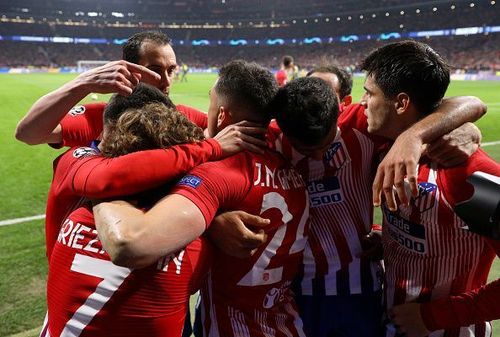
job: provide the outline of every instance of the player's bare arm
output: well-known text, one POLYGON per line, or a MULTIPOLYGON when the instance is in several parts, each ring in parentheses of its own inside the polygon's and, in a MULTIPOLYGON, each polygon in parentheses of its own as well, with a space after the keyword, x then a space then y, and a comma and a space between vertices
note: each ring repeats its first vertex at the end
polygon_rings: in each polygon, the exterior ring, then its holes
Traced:
POLYGON ((97 231, 104 248, 108 253, 115 264, 132 268, 144 267, 153 263, 159 258, 176 252, 201 235, 206 227, 205 219, 197 206, 188 199, 180 195, 174 194, 165 197, 146 213, 127 202, 123 201, 102 202, 93 208, 97 231))
POLYGON ((231 211, 221 214, 214 218, 207 232, 210 239, 215 245, 225 253, 232 256, 240 258, 246 258, 253 255, 258 248, 267 241, 267 236, 262 228, 268 225, 271 221, 243 211, 231 211))
POLYGON ((453 167, 467 160, 479 147, 482 137, 480 130, 473 123, 468 122, 456 129, 432 142, 434 143, 424 145, 425 149, 424 154, 439 164, 446 167, 453 167))
POLYGON ((142 80, 152 83, 156 83, 161 79, 159 75, 143 66, 122 60, 111 62, 83 73, 61 87, 42 97, 33 105, 25 116, 19 123, 16 129, 15 138, 30 145, 45 143, 60 143, 62 139, 60 121, 70 109, 90 93, 118 93, 124 95, 130 95, 134 87, 142 80))
POLYGON ((422 152, 422 144, 431 143, 439 137, 450 132, 465 123, 475 121, 485 114, 487 109, 485 104, 478 98, 470 96, 464 96, 444 99, 436 111, 422 119, 400 135, 395 141, 390 150, 378 167, 373 186, 373 201, 375 206, 379 206, 381 202, 381 194, 384 193, 389 210, 397 210, 395 198, 396 192, 400 202, 407 205, 409 201, 404 182, 406 176, 412 196, 418 195, 416 168, 422 152))

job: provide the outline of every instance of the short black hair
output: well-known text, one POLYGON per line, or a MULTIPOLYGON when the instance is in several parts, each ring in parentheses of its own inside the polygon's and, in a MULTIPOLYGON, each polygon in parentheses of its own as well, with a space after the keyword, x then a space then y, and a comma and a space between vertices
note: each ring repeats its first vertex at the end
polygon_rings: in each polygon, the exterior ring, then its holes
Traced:
POLYGON ((289 55, 285 55, 282 60, 282 62, 285 67, 289 67, 294 61, 293 57, 289 55))
POLYGON ((157 88, 144 83, 140 82, 135 88, 130 96, 124 96, 117 94, 113 95, 105 108, 103 116, 105 125, 116 122, 124 111, 130 108, 138 109, 150 103, 156 102, 164 104, 167 108, 171 108, 175 109, 175 106, 170 99, 170 98, 163 93, 157 88))
POLYGON ((426 115, 433 111, 438 106, 446 91, 450 82, 450 72, 449 67, 443 59, 429 46, 423 43, 411 40, 408 40, 400 42, 392 43, 379 48, 371 52, 361 64, 361 69, 367 71, 368 76, 373 76, 374 81, 381 89, 385 96, 391 98, 399 93, 404 92, 410 96, 421 115, 426 115))
POLYGON ((350 95, 352 91, 353 83, 353 79, 351 74, 345 70, 338 66, 332 64, 319 66, 308 72, 306 76, 308 77, 315 73, 330 73, 336 75, 338 79, 339 83, 339 91, 338 93, 341 100, 350 95))
POLYGON ((339 110, 338 100, 333 90, 326 82, 319 78, 313 77, 305 77, 293 80, 284 86, 280 88, 272 104, 276 119, 279 126, 286 136, 294 139, 307 146, 313 146, 319 144, 329 134, 331 130, 336 124, 338 116, 339 110))
POLYGON ((122 51, 122 59, 129 62, 133 63, 138 64, 140 59, 140 52, 142 44, 146 41, 149 41, 161 46, 163 45, 167 45, 171 43, 171 38, 164 33, 159 31, 143 31, 135 34, 131 36, 123 46, 122 51))
POLYGON ((260 123, 268 123, 271 118, 269 106, 278 89, 278 85, 272 73, 256 63, 239 60, 235 60, 226 64, 220 69, 218 80, 214 88, 220 99, 226 102, 238 116, 234 116, 238 120, 245 119, 260 123))

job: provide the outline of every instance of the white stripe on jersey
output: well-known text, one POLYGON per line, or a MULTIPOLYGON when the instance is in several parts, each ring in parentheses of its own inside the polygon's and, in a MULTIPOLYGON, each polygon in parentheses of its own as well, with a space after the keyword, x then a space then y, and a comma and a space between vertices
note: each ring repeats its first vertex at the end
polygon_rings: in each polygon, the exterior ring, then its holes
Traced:
POLYGON ((48 312, 46 312, 46 313, 42 327, 41 331, 39 335, 39 337, 50 337, 50 334, 48 324, 48 312))
MULTIPOLYGON (((329 172, 327 177, 324 161, 307 160, 307 178, 309 182, 325 179, 338 179, 341 201, 327 205, 311 208, 311 219, 310 236, 317 239, 312 241, 315 246, 306 248, 304 259, 304 277, 301 284, 303 295, 313 295, 312 282, 317 273, 316 263, 322 263, 327 266, 326 275, 321 275, 325 281, 324 287, 326 295, 337 295, 337 272, 343 268, 347 268, 349 272, 349 293, 357 294, 362 292, 362 275, 366 275, 361 272, 361 261, 356 257, 362 250, 359 238, 371 230, 371 186, 374 145, 370 139, 357 130, 353 130, 355 138, 351 137, 347 145, 339 129, 334 143, 341 143, 334 156, 336 165, 342 166, 332 174, 332 168, 328 168, 329 172), (361 167, 355 168, 350 156, 362 156, 360 163, 361 167), (313 254, 319 249, 327 260, 321 261, 316 261, 313 254), (346 247, 347 250, 337 251, 338 247, 346 247), (339 158, 335 156, 340 151, 342 152, 339 158), (357 172, 361 172, 361 177, 357 172), (357 149, 358 145, 361 151, 357 149)), ((375 263, 366 270, 372 277, 373 283, 372 289, 376 291, 381 288, 379 272, 382 268, 375 263)), ((300 159, 294 160, 297 164, 300 159)))
POLYGON ((242 312, 230 306, 227 307, 228 312, 228 316, 230 319, 233 335, 233 336, 242 337, 251 337, 244 316, 242 312))
MULTIPOLYGON (((208 337, 219 337, 218 323, 217 318, 215 305, 213 303, 212 282, 211 271, 210 271, 207 278, 208 285, 207 290, 208 288, 208 299, 207 303, 210 307, 210 329, 208 333, 208 337)), ((205 326, 206 322, 204 320, 202 323, 205 328, 205 326)))
POLYGON ((262 330, 261 330, 265 337, 275 337, 276 335, 276 330, 274 329, 268 324, 267 319, 267 314, 268 313, 257 310, 255 310, 254 314, 254 318, 257 323, 261 326, 262 330))
POLYGON ((287 327, 286 324, 287 315, 285 314, 277 314, 276 317, 276 323, 279 330, 286 336, 294 336, 287 327))
MULTIPOLYGON (((479 236, 461 229, 465 224, 454 212, 450 204, 441 190, 442 186, 438 179, 438 171, 436 165, 418 167, 419 181, 437 185, 436 190, 412 201, 410 206, 400 205, 397 221, 402 223, 407 220, 409 226, 423 226, 425 246, 424 252, 413 251, 401 243, 390 233, 389 229, 394 227, 384 215, 384 247, 386 259, 386 297, 388 309, 396 304, 414 301, 424 294, 432 300, 449 296, 452 289, 472 289, 474 279, 481 268, 481 260, 485 245, 484 240, 479 236)), ((476 335, 476 330, 483 323, 460 328, 459 337, 483 337, 491 335, 491 325, 487 322, 485 328, 486 334, 476 335)), ((445 335, 445 330, 431 332, 430 337, 441 337, 445 335)), ((386 336, 394 336, 391 332, 387 331, 386 336)))

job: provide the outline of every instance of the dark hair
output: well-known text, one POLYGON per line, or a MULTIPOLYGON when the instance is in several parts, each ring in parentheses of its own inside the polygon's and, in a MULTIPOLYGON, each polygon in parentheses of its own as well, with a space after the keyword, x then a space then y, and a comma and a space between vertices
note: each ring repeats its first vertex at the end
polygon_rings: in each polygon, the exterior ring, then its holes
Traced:
POLYGON ((288 55, 285 55, 282 60, 282 62, 285 67, 289 67, 294 60, 292 56, 288 55))
POLYGON ((171 39, 166 34, 159 31, 143 31, 135 34, 131 36, 123 46, 122 51, 122 59, 129 62, 133 63, 138 64, 140 59, 140 53, 142 44, 146 41, 149 41, 161 46, 166 45, 171 43, 171 39))
POLYGON ((308 77, 315 73, 330 73, 336 75, 338 79, 339 83, 339 91, 338 93, 341 100, 350 95, 352 91, 353 83, 352 75, 348 72, 338 66, 329 64, 331 65, 325 65, 319 66, 308 72, 306 76, 308 77))
POLYGON ((271 106, 275 112, 278 124, 286 136, 293 138, 308 146, 313 146, 318 144, 330 133, 331 129, 336 123, 339 111, 338 101, 334 92, 328 84, 321 79, 313 77, 304 77, 292 81, 280 88, 271 106))
POLYGON ((105 109, 103 116, 105 125, 115 123, 124 111, 129 108, 140 108, 149 103, 156 102, 164 104, 166 107, 175 109, 175 106, 169 98, 157 88, 144 83, 140 82, 135 88, 130 96, 124 96, 116 94, 112 96, 105 109))
POLYGON ((162 148, 167 148, 174 145, 199 141, 204 139, 203 130, 195 125, 173 107, 168 107, 164 104, 159 102, 151 102, 139 107, 131 107, 125 110, 111 128, 109 128, 106 134, 106 138, 102 145, 102 155, 110 157, 114 157, 137 151, 162 148))
POLYGON ((392 43, 372 51, 361 64, 361 68, 367 71, 368 76, 373 76, 375 82, 379 86, 386 97, 393 97, 399 93, 404 92, 408 94, 421 114, 425 115, 433 111, 439 104, 446 91, 450 81, 449 67, 446 63, 432 48, 425 44, 411 40, 392 43))
POLYGON ((245 119, 260 123, 268 123, 271 118, 269 109, 269 105, 278 89, 277 83, 272 73, 256 63, 239 60, 235 60, 226 64, 220 69, 218 81, 215 86, 216 92, 220 99, 230 106, 237 115, 234 120, 241 120, 245 119))

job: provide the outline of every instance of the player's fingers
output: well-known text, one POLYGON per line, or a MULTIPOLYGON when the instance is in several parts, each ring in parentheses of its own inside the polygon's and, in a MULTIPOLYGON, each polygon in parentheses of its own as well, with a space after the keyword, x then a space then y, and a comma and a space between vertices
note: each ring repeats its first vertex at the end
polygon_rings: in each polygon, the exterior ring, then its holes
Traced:
POLYGON ((372 191, 373 205, 378 207, 379 205, 380 207, 381 199, 382 185, 384 177, 384 173, 382 168, 380 166, 377 170, 372 187, 372 191))
POLYGON ((263 135, 267 133, 267 128, 260 127, 256 126, 237 126, 238 130, 243 134, 250 135, 263 135))
POLYGON ((241 135, 240 133, 240 138, 245 142, 253 144, 258 146, 265 147, 267 146, 267 144, 265 140, 254 137, 243 133, 241 135))
POLYGON ((128 96, 132 94, 133 89, 131 87, 127 86, 122 83, 117 82, 114 87, 115 90, 114 91, 120 95, 124 96, 128 96))
POLYGON ((394 192, 394 169, 389 167, 385 173, 383 182, 382 186, 382 190, 384 194, 387 206, 391 211, 395 211, 397 208, 396 209, 396 204, 394 192))
POLYGON ((143 80, 148 82, 149 83, 159 83, 161 79, 161 76, 153 71, 143 66, 125 61, 124 61, 128 70, 135 73, 140 73, 142 77, 143 80))
POLYGON ((249 225, 256 227, 264 227, 270 224, 270 219, 263 218, 259 216, 251 214, 242 211, 238 214, 240 219, 244 224, 249 225))
POLYGON ((418 195, 417 174, 417 163, 414 161, 408 161, 406 164, 406 175, 410 189, 411 192, 413 197, 417 197, 418 195))
POLYGON ((265 231, 260 231, 256 233, 252 231, 248 230, 249 231, 245 233, 242 243, 242 247, 252 249, 257 248, 265 242, 266 242, 267 235, 263 232, 265 231))
POLYGON ((118 73, 115 79, 115 80, 117 83, 121 83, 126 86, 132 89, 132 91, 134 87, 135 87, 129 79, 124 75, 120 73, 118 73))
POLYGON ((245 120, 239 122, 234 124, 236 126, 251 127, 255 127, 262 128, 263 126, 263 125, 258 123, 252 122, 245 120))
POLYGON ((141 74, 139 73, 131 73, 131 75, 130 80, 132 84, 134 87, 138 85, 141 79, 141 74))
POLYGON ((262 147, 256 146, 252 144, 244 142, 243 141, 240 145, 242 149, 247 150, 252 152, 257 153, 263 154, 264 153, 264 149, 262 147))
POLYGON ((404 165, 401 165, 396 168, 394 175, 394 185, 400 202, 406 205, 410 204, 409 203, 409 200, 406 192, 404 179, 405 177, 405 169, 404 165))

